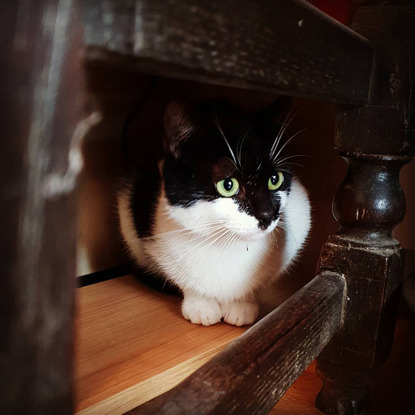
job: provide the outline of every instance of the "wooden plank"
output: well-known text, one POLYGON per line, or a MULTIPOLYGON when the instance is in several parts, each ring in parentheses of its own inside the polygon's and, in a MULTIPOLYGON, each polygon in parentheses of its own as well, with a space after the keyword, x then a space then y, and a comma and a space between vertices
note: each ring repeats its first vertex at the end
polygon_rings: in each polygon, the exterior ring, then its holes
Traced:
POLYGON ((180 306, 181 298, 153 290, 139 282, 131 276, 127 276, 78 289, 78 303, 76 357, 76 383, 77 411, 81 414, 93 414, 100 415, 104 413, 121 414, 155 397, 173 387, 217 353, 228 343, 246 330, 225 324, 206 327, 191 324, 181 316, 180 306))
MULTIPOLYGON (((396 413, 409 414, 414 406, 414 400, 411 393, 412 366, 407 362, 415 362, 415 346, 415 319, 399 320, 391 357, 386 364, 386 370, 382 372, 381 382, 375 389, 374 410, 377 415, 390 415, 395 408, 396 413)), ((282 415, 318 415, 322 412, 315 408, 315 399, 321 387, 321 381, 315 372, 316 366, 314 361, 301 376, 297 379, 270 413, 282 415)), ((129 408, 138 402, 130 394, 135 392, 133 387, 89 407, 84 413, 94 410, 98 414, 109 413, 113 415, 122 413, 122 408, 129 408)), ((100 284, 94 287, 103 290, 109 290, 108 297, 100 297, 105 301, 114 297, 114 291, 122 293, 116 302, 117 307, 121 307, 127 293, 133 298, 131 291, 142 288, 131 281, 131 285, 124 283, 117 288, 111 289, 100 284)), ((90 292, 86 294, 82 290, 78 290, 80 302, 79 309, 84 311, 84 317, 88 316, 88 307, 93 304, 98 307, 98 298, 86 300, 86 297, 96 297, 90 292)), ((114 337, 111 330, 106 330, 107 339, 101 343, 102 347, 95 346, 100 354, 109 343, 112 347, 114 337)), ((168 302, 173 307, 179 306, 178 300, 171 297, 162 295, 160 299, 161 303, 168 302)), ((158 394, 160 386, 167 380, 163 373, 159 378, 155 377, 154 391, 158 394)), ((159 364, 160 354, 156 349, 151 357, 153 367, 159 364)), ((102 383, 91 377, 91 384, 87 387, 99 389, 103 387, 102 383)), ((120 375, 115 364, 113 372, 117 374, 109 377, 106 381, 111 382, 120 375)), ((103 355, 98 355, 96 360, 93 364, 98 364, 103 355)), ((107 314, 103 312, 101 320, 108 320, 107 314)), ((135 330, 141 330, 142 326, 132 325, 135 330)), ((127 319, 131 309, 129 306, 125 315, 127 319)), ((90 351, 90 357, 95 359, 95 352, 90 351)), ((136 373, 141 370, 141 364, 137 365, 136 373)), ((102 313, 99 309, 95 312, 97 316, 102 313)), ((82 365, 90 366, 89 362, 83 362, 82 365)), ((150 297, 158 294, 151 291, 150 297)), ((136 319, 135 313, 130 320, 136 319)), ((92 341, 92 333, 88 338, 92 341)), ((141 321, 139 315, 136 321, 141 321)), ((157 312, 156 306, 153 311, 157 312)), ((121 353, 124 348, 120 347, 121 353)), ((78 367, 77 371, 83 369, 78 367)))
POLYGON ((77 105, 78 97, 78 51, 76 45, 75 7, 73 1, 41 0, 22 0, 11 2, 0 2, 1 63, 0 68, 0 122, 1 129, 0 152, 2 159, 0 166, 0 262, 2 266, 0 297, 0 414, 71 414, 73 410, 73 378, 72 374, 76 223, 74 190, 77 176, 81 163, 78 148, 72 139, 79 117, 77 105))
POLYGON ((146 404, 129 412, 130 415, 141 414, 181 414, 185 413, 204 414, 267 414, 289 387, 328 343, 341 324, 344 290, 344 279, 338 274, 327 272, 319 275, 278 308, 252 327, 223 351, 203 366, 174 389, 146 404))
POLYGON ((175 77, 217 84, 313 98, 348 104, 361 104, 367 102, 374 54, 371 46, 367 40, 329 17, 311 5, 301 0, 232 0, 225 1, 161 0, 120 1, 110 0, 102 1, 90 0, 86 10, 85 42, 89 49, 89 58, 114 60, 117 55, 137 58, 125 61, 130 66, 142 71, 169 77, 175 77))
MULTIPOLYGON (((398 320, 392 352, 382 372, 380 383, 376 387, 374 393, 374 406, 373 410, 377 415, 404 414, 411 414, 415 406, 415 399, 412 392, 413 369, 415 362, 415 319, 408 316, 404 320, 398 320)), ((315 399, 321 387, 321 381, 316 372, 316 365, 314 361, 287 391, 275 407, 271 410, 270 415, 322 415, 322 412, 315 407, 315 399)), ((154 361, 157 362, 157 356, 154 354, 154 361)), ((101 413, 118 413, 102 411, 101 413)))
POLYGON ((318 392, 321 387, 321 381, 316 372, 316 365, 314 360, 309 366, 287 391, 278 403, 273 407, 269 413, 269 415, 323 415, 321 411, 315 407, 315 400, 318 392))

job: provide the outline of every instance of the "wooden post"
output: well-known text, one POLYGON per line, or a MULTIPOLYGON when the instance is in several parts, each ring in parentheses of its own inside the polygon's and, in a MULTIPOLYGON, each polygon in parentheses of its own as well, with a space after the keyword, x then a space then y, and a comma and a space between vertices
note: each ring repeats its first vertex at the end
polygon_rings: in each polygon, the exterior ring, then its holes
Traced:
POLYGON ((0 414, 71 414, 73 409, 73 319, 75 276, 75 239, 76 235, 74 187, 81 162, 77 145, 73 140, 77 120, 78 80, 78 52, 75 48, 74 2, 70 0, 22 0, 11 2, 2 2, 0 6, 0 34, 1 44, 0 87, 0 201, 1 205, 0 226, 0 262, 2 267, 0 297, 0 414))
POLYGON ((318 370, 325 384, 316 402, 319 408, 330 414, 367 414, 368 395, 370 387, 376 379, 377 372, 389 353, 393 337, 396 308, 403 267, 403 256, 398 242, 392 238, 391 230, 404 216, 404 199, 398 180, 400 166, 407 160, 402 157, 379 156, 375 158, 350 152, 346 158, 349 164, 349 172, 336 197, 335 204, 335 215, 341 226, 341 232, 330 237, 321 251, 320 270, 336 269, 344 274, 347 282, 347 303, 344 324, 341 330, 318 358, 318 370))
POLYGON ((337 131, 335 146, 348 163, 348 173, 334 201, 334 213, 341 226, 339 232, 331 237, 322 248, 319 271, 330 270, 344 274, 347 282, 347 298, 344 325, 318 359, 318 371, 323 380, 323 387, 317 399, 317 406, 328 414, 369 414, 369 394, 371 386, 376 380, 379 370, 389 353, 393 338, 396 310, 403 270, 403 253, 398 242, 392 237, 392 230, 405 216, 405 199, 399 183, 399 173, 401 166, 411 158, 407 156, 414 153, 413 129, 408 110, 412 104, 410 98, 413 94, 410 76, 414 60, 415 32, 415 3, 411 1, 359 1, 351 26, 374 43, 377 58, 373 75, 369 105, 359 108, 340 110, 337 119, 337 131))

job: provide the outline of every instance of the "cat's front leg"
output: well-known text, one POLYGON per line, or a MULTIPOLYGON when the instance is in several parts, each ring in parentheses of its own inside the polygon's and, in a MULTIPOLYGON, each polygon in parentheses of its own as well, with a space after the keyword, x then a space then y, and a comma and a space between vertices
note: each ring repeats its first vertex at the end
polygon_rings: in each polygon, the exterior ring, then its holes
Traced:
POLYGON ((200 324, 207 326, 215 324, 221 321, 222 317, 221 309, 218 302, 212 299, 207 298, 198 295, 192 292, 184 292, 184 299, 182 305, 182 313, 184 318, 190 321, 195 324, 200 324))
POLYGON ((257 318, 259 313, 259 307, 258 303, 251 301, 237 301, 235 302, 229 302, 221 304, 221 308, 224 321, 230 324, 238 326, 253 324, 257 318))

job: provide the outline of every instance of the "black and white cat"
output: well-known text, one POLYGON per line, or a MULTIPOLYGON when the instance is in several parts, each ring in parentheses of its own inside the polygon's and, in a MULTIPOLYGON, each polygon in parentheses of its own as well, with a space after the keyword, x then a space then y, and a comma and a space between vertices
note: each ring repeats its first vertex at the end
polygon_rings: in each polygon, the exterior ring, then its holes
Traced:
POLYGON ((162 276, 177 285, 183 291, 182 315, 195 324, 211 325, 222 321, 239 326, 253 323, 258 315, 260 292, 268 289, 273 280, 287 268, 302 248, 310 228, 310 206, 306 190, 291 173, 289 155, 284 154, 287 141, 284 136, 288 122, 288 115, 283 123, 270 122, 267 111, 258 114, 244 112, 226 102, 204 102, 190 109, 174 101, 165 111, 165 159, 158 164, 140 170, 119 195, 119 213, 121 232, 132 256, 138 265, 162 276))

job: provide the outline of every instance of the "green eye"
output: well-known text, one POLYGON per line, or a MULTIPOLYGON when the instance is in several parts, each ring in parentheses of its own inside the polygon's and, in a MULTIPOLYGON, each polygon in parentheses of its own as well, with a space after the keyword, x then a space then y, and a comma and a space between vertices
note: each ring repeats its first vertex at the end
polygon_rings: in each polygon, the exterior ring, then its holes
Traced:
POLYGON ((282 184, 284 180, 284 177, 282 172, 278 172, 277 174, 273 175, 269 178, 268 185, 269 190, 274 191, 278 189, 282 184))
POLYGON ((216 183, 216 187, 219 194, 224 197, 231 197, 238 193, 239 189, 239 183, 236 178, 227 178, 216 183))

